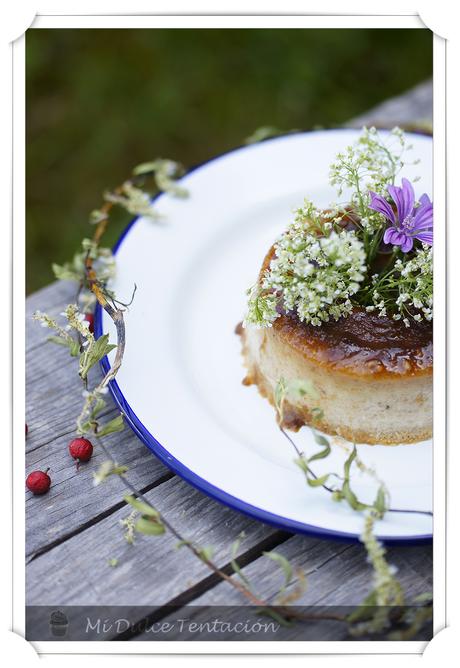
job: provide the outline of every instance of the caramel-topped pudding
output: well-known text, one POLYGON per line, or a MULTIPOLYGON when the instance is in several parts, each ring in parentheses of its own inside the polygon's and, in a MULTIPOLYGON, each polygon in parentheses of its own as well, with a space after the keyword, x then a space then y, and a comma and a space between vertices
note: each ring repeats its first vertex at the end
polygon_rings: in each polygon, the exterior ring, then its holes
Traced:
POLYGON ((405 163, 404 152, 409 149, 402 131, 396 128, 385 138, 372 128, 366 129, 355 143, 338 153, 330 168, 329 183, 336 188, 339 201, 347 188, 348 204, 333 204, 323 210, 307 199, 294 213, 294 218, 267 253, 255 284, 248 291, 248 305, 244 323, 236 329, 241 336, 247 373, 245 384, 256 384, 260 392, 275 406, 279 423, 296 431, 304 424, 358 443, 377 444, 415 443, 431 437, 432 428, 433 204, 427 193, 416 193, 411 182, 403 177, 397 186, 396 179, 405 163))
MULTIPOLYGON (((243 352, 247 373, 244 384, 257 384, 260 393, 274 405, 274 392, 280 377, 288 382, 306 378, 314 386, 317 396, 314 400, 310 395, 289 397, 284 408, 284 426, 296 431, 305 424, 311 424, 328 434, 341 436, 357 443, 380 444, 414 443, 429 438, 432 432, 432 324, 425 320, 413 323, 408 329, 401 320, 396 321, 355 306, 347 317, 322 323, 319 327, 300 321, 296 313, 281 313, 271 326, 266 328, 238 327, 236 332, 242 336, 243 352)), ((273 254, 271 248, 262 268, 262 272, 266 269, 273 254)))

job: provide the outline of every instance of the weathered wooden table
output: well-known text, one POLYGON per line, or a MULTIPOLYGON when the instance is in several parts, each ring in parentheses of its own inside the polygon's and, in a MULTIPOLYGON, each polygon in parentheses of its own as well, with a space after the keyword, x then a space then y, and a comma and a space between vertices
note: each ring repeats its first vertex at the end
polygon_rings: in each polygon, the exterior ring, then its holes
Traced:
MULTIPOLYGON (((167 533, 160 537, 139 536, 133 546, 125 541, 120 523, 131 511, 122 498, 126 491, 117 477, 94 487, 92 473, 106 457, 97 449, 91 461, 77 469, 66 448, 74 435, 74 422, 82 401, 82 390, 76 376, 75 362, 64 348, 46 343, 46 332, 30 319, 36 308, 57 315, 74 297, 74 286, 56 282, 27 298, 27 422, 30 430, 26 441, 27 471, 49 467, 53 483, 48 495, 35 497, 27 491, 27 569, 26 598, 29 606, 51 606, 66 611, 68 618, 81 616, 82 610, 74 606, 97 606, 94 617, 113 616, 114 606, 120 606, 124 616, 131 610, 130 620, 176 620, 170 631, 159 634, 145 632, 141 624, 133 633, 126 633, 126 624, 107 626, 105 634, 94 622, 87 639, 198 640, 204 637, 183 623, 181 629, 177 619, 203 619, 203 605, 214 611, 220 606, 234 606, 232 614, 241 617, 241 607, 248 602, 185 549, 175 549, 176 539, 167 533), (116 567, 109 566, 109 559, 119 559, 116 567)), ((307 588, 295 605, 311 606, 353 606, 361 602, 368 591, 370 570, 362 546, 290 534, 253 520, 215 502, 173 474, 128 429, 107 438, 115 460, 128 466, 130 479, 182 534, 201 545, 214 545, 214 559, 225 572, 231 573, 231 544, 243 530, 246 536, 236 554, 245 575, 257 584, 257 592, 269 601, 279 589, 283 577, 277 565, 261 553, 276 549, 307 575, 307 588)), ((386 126, 431 121, 432 89, 429 82, 347 124, 358 127, 365 123, 386 126)), ((432 550, 430 545, 388 548, 389 560, 399 568, 399 575, 409 598, 431 588, 432 550)), ((344 623, 328 621, 293 626, 283 637, 315 640, 348 638, 344 623)), ((230 629, 213 634, 211 639, 268 639, 257 629, 242 634, 230 629)), ((67 639, 49 636, 49 613, 32 607, 31 619, 44 631, 41 639, 67 639)), ((106 414, 116 415, 114 405, 106 414)))

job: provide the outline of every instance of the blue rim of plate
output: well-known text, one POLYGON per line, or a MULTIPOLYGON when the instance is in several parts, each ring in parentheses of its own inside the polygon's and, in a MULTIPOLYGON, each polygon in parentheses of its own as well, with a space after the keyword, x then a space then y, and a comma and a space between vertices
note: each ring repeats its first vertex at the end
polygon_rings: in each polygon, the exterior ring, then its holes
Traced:
MULTIPOLYGON (((135 434, 162 463, 188 483, 211 498, 234 510, 264 523, 285 531, 321 538, 353 543, 361 542, 357 534, 327 529, 290 519, 262 509, 238 498, 221 489, 195 473, 172 455, 146 428, 131 408, 116 380, 111 380, 109 384, 109 390, 113 399, 123 414, 126 421, 135 434)), ((318 131, 301 131, 288 133, 265 139, 254 144, 243 145, 217 155, 190 168, 182 178, 207 165, 231 154, 244 150, 250 150, 259 144, 279 140, 291 136, 313 134, 318 131)), ((418 545, 432 542, 432 534, 423 534, 410 537, 380 536, 379 540, 389 545, 418 545)), ((97 339, 103 334, 102 321, 103 308, 97 302, 95 312, 94 332, 97 339)), ((125 239, 140 217, 135 217, 124 229, 112 250, 115 256, 125 239)), ((105 375, 110 369, 110 364, 107 355, 99 363, 105 375)), ((356 130, 351 128, 330 128, 331 131, 341 130, 345 132, 356 130)), ((161 192, 151 198, 152 203, 162 196, 161 192)), ((330 130, 320 130, 325 133, 330 130)))

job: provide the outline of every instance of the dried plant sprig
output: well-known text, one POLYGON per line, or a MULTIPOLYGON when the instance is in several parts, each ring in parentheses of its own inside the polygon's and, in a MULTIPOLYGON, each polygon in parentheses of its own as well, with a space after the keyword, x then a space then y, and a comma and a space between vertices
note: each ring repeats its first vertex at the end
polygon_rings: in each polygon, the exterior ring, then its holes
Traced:
POLYGON ((380 518, 377 512, 372 510, 366 513, 363 531, 360 538, 364 545, 368 556, 368 560, 373 569, 373 588, 361 605, 350 615, 349 620, 352 624, 350 630, 351 635, 358 635, 380 633, 390 628, 392 620, 390 614, 392 607, 403 607, 405 603, 404 592, 401 585, 395 576, 397 569, 388 563, 385 557, 386 551, 384 545, 374 536, 374 526, 376 519, 380 518), (363 612, 368 613, 370 605, 373 613, 364 621, 360 621, 363 612))
MULTIPOLYGON (((84 290, 90 291, 115 324, 117 339, 115 358, 109 370, 99 384, 87 395, 80 415, 77 420, 77 429, 80 434, 85 434, 90 426, 95 434, 99 428, 96 420, 97 410, 103 400, 101 396, 105 393, 109 383, 116 375, 121 366, 125 348, 125 338, 124 309, 107 287, 107 283, 113 275, 111 263, 107 263, 111 270, 101 275, 100 270, 101 259, 112 257, 103 249, 101 250, 100 243, 108 224, 113 205, 120 205, 132 214, 143 215, 150 215, 153 219, 157 219, 156 212, 154 215, 149 194, 135 185, 139 180, 143 182, 150 176, 154 177, 157 190, 169 192, 174 196, 187 197, 187 190, 178 190, 173 180, 184 171, 178 164, 172 161, 163 161, 159 160, 149 164, 149 168, 139 166, 133 170, 133 179, 126 181, 112 192, 100 209, 93 213, 93 218, 96 222, 96 228, 91 241, 84 242, 83 276, 79 275, 79 294, 84 290)), ((104 357, 112 348, 106 338, 100 345, 104 357)), ((122 421, 115 423, 119 429, 123 428, 122 421)), ((81 257, 78 261, 80 267, 81 257)))
POLYGON ((180 163, 167 159, 156 159, 156 160, 138 165, 133 171, 133 176, 144 179, 152 175, 159 191, 166 192, 175 197, 184 198, 188 197, 188 190, 176 182, 177 178, 181 177, 185 173, 185 169, 180 163))
MULTIPOLYGON (((201 546, 183 536, 166 517, 151 504, 149 500, 130 483, 126 475, 127 470, 119 471, 111 469, 109 475, 116 474, 132 495, 124 497, 125 502, 132 506, 134 510, 129 517, 121 522, 125 529, 125 538, 129 543, 134 543, 136 532, 148 535, 160 535, 167 531, 177 539, 176 548, 184 547, 189 550, 209 568, 212 572, 239 592, 253 605, 258 606, 258 610, 275 617, 280 623, 285 623, 292 619, 302 621, 317 619, 340 621, 346 623, 346 616, 337 614, 305 614, 289 607, 286 603, 273 605, 270 601, 263 599, 253 592, 253 588, 244 576, 239 575, 242 582, 236 580, 213 561, 213 549, 211 545, 201 546), (157 528, 153 529, 144 522, 140 521, 144 518, 157 528)), ((298 569, 293 569, 287 558, 274 551, 262 553, 279 565, 285 576, 285 584, 280 588, 277 597, 284 593, 287 585, 293 580, 295 574, 298 580, 297 586, 287 596, 288 603, 292 603, 300 596, 304 589, 305 577, 298 569)), ((232 555, 231 564, 234 572, 238 574, 239 566, 235 567, 235 551, 239 548, 234 545, 232 547, 232 555)), ((108 457, 111 455, 101 441, 100 445, 108 457)), ((243 537, 240 533, 239 540, 243 537)))
POLYGON ((79 341, 72 337, 68 330, 58 324, 56 320, 47 314, 38 310, 32 315, 33 319, 39 321, 43 327, 46 327, 55 331, 57 335, 50 335, 47 340, 56 344, 64 346, 68 348, 71 356, 75 357, 79 355, 80 349, 80 345, 79 341))
POLYGON ((119 521, 124 530, 124 538, 128 544, 134 544, 135 540, 135 519, 138 515, 137 511, 134 510, 125 518, 119 521))
POLYGON ((60 265, 53 263, 52 267, 55 277, 59 280, 69 280, 84 284, 86 276, 85 271, 85 263, 88 252, 91 254, 93 262, 97 268, 98 279, 101 284, 105 284, 113 278, 116 270, 115 259, 110 249, 101 247, 89 239, 83 239, 82 244, 82 250, 74 254, 73 259, 69 262, 60 265))
MULTIPOLYGON (((150 208, 150 198, 129 180, 110 193, 102 207, 92 213, 91 220, 96 226, 92 240, 83 242, 83 253, 76 255, 72 263, 56 269, 56 276, 63 280, 73 280, 79 283, 78 297, 86 290, 90 290, 115 324, 117 336, 117 346, 108 343, 108 335, 96 339, 89 330, 88 324, 76 305, 69 305, 63 314, 67 319, 69 329, 73 329, 78 335, 78 340, 73 338, 65 328, 61 328, 54 320, 45 314, 37 314, 36 319, 41 321, 44 326, 54 328, 64 345, 75 346, 80 355, 80 377, 86 382, 89 369, 110 351, 116 347, 115 358, 109 370, 97 386, 90 391, 84 390, 84 404, 77 422, 77 430, 79 434, 93 433, 107 458, 94 475, 94 484, 99 485, 114 475, 121 480, 130 493, 124 500, 135 509, 122 523, 125 528, 125 539, 133 543, 136 532, 151 535, 160 535, 167 530, 178 539, 180 545, 184 545, 213 572, 243 594, 253 605, 267 607, 268 603, 255 595, 249 588, 238 582, 216 565, 212 559, 212 546, 199 546, 182 536, 177 530, 126 478, 128 468, 114 460, 100 437, 123 428, 123 417, 119 416, 102 426, 99 421, 99 415, 106 404, 103 397, 107 392, 108 383, 115 377, 122 363, 125 346, 124 310, 108 288, 107 283, 112 274, 104 275, 104 281, 100 278, 98 263, 100 256, 100 242, 109 222, 111 208, 119 204, 130 212, 157 218, 150 208)), ((155 161, 140 166, 134 170, 136 179, 145 180, 151 173, 155 176, 157 187, 170 192, 173 196, 184 197, 188 193, 175 185, 173 179, 178 170, 172 161, 155 161)), ((102 257, 109 257, 104 251, 102 257)))
POLYGON ((152 203, 148 194, 141 189, 136 187, 130 182, 126 182, 115 192, 106 192, 104 195, 105 200, 113 204, 121 205, 125 210, 134 215, 138 215, 150 218, 155 221, 159 220, 161 216, 152 203))
POLYGON ((81 413, 77 419, 77 432, 81 435, 98 432, 101 436, 123 429, 123 422, 120 415, 104 425, 99 424, 98 417, 106 404, 104 396, 107 392, 107 377, 89 392, 87 388, 89 370, 117 346, 108 342, 108 335, 104 335, 96 339, 90 330, 88 322, 75 304, 69 304, 61 315, 66 318, 67 324, 63 327, 54 319, 40 312, 36 312, 33 317, 47 327, 54 330, 57 335, 49 337, 49 341, 68 347, 71 356, 78 357, 79 361, 79 375, 84 384, 84 401, 81 413), (71 335, 71 331, 75 332, 77 337, 71 335))
POLYGON ((121 475, 127 471, 129 468, 123 465, 118 465, 113 459, 109 459, 101 463, 98 470, 94 475, 94 485, 96 486, 100 484, 106 480, 109 476, 114 475, 121 475))
MULTIPOLYGON (((124 497, 125 502, 132 506, 137 516, 131 516, 129 527, 130 542, 134 541, 135 532, 151 535, 161 535, 167 530, 176 538, 178 547, 186 547, 212 571, 249 599, 253 605, 265 606, 266 602, 255 595, 245 586, 241 584, 219 568, 212 560, 212 548, 208 546, 202 547, 182 535, 163 514, 156 509, 145 496, 132 485, 126 476, 127 469, 115 470, 119 466, 113 463, 110 453, 101 440, 99 444, 108 458, 104 466, 104 471, 98 477, 98 482, 106 480, 108 476, 116 474, 131 494, 124 497), (147 523, 148 522, 162 528, 151 530, 147 523), (140 519, 134 520, 141 513, 140 519), (139 522, 144 518, 146 522, 139 522)), ((128 528, 128 522, 123 522, 124 526, 128 528)))
POLYGON ((283 427, 285 402, 293 395, 310 396, 314 401, 318 395, 310 380, 297 380, 289 382, 282 378, 277 383, 274 394, 274 400, 279 428, 283 434, 296 451, 297 457, 294 461, 304 473, 307 484, 312 487, 321 487, 331 494, 331 498, 335 501, 345 500, 353 511, 365 512, 364 528, 360 538, 366 550, 369 562, 373 569, 373 587, 362 603, 347 617, 350 635, 378 634, 390 628, 392 623, 392 607, 402 607, 397 621, 406 624, 405 637, 409 638, 417 633, 430 616, 423 612, 413 618, 407 614, 402 586, 396 578, 396 568, 388 563, 385 558, 386 551, 383 545, 374 535, 374 527, 376 520, 382 519, 387 512, 404 512, 433 515, 427 511, 393 509, 389 507, 389 493, 384 483, 378 477, 374 470, 367 467, 358 456, 355 443, 344 464, 342 474, 332 473, 317 476, 311 468, 311 462, 328 457, 331 452, 329 440, 311 427, 316 442, 323 448, 309 457, 298 448, 294 440, 283 427), (362 502, 351 488, 350 473, 353 462, 364 473, 368 474, 376 481, 378 486, 375 500, 372 504, 362 502), (327 483, 332 476, 339 481, 331 486, 327 483))

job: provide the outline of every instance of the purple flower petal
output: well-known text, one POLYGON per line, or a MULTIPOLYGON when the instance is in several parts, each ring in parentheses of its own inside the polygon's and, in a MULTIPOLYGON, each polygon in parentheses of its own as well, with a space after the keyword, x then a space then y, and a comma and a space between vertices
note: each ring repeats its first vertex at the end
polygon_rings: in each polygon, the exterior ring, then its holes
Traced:
POLYGON ((403 194, 404 198, 405 212, 404 218, 402 220, 413 213, 414 206, 415 202, 415 194, 413 186, 408 179, 402 178, 402 184, 403 194))
POLYGON ((371 201, 368 207, 382 214, 389 220, 394 224, 396 224, 395 216, 392 208, 390 204, 381 196, 371 191, 370 190, 371 201))
POLYGON ((411 250, 413 246, 413 238, 410 236, 403 235, 406 237, 401 245, 401 247, 402 251, 406 253, 407 252, 411 250))
POLYGON ((426 193, 422 195, 419 200, 421 206, 423 206, 428 204, 432 205, 432 203, 428 195, 426 193))
POLYGON ((415 201, 415 194, 411 183, 407 179, 403 178, 402 181, 402 187, 393 186, 391 185, 387 188, 390 195, 396 204, 398 214, 398 218, 400 225, 406 218, 406 217, 412 213, 415 201))
POLYGON ((384 234, 383 240, 384 244, 388 245, 392 244, 392 239, 393 235, 396 231, 395 229, 390 227, 391 228, 387 228, 384 234))
POLYGON ((431 246, 433 245, 433 232, 431 231, 424 231, 420 233, 415 235, 415 238, 428 245, 431 246))
POLYGON ((402 244, 406 237, 406 235, 393 227, 389 227, 385 232, 383 240, 384 240, 384 243, 394 245, 402 245, 402 244))
POLYGON ((414 233, 419 230, 429 228, 433 226, 433 207, 431 203, 419 206, 415 211, 414 220, 414 233))
POLYGON ((371 199, 369 207, 385 216, 390 223, 383 236, 383 244, 390 246, 400 246, 402 251, 406 253, 412 250, 415 238, 431 246, 433 242, 433 205, 426 192, 421 196, 417 207, 415 207, 415 193, 412 185, 407 179, 403 178, 401 187, 390 185, 387 189, 396 206, 396 215, 391 205, 385 198, 373 192, 369 192, 371 199))

